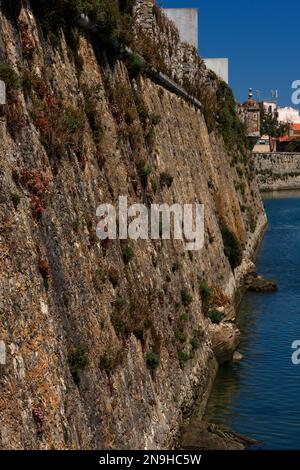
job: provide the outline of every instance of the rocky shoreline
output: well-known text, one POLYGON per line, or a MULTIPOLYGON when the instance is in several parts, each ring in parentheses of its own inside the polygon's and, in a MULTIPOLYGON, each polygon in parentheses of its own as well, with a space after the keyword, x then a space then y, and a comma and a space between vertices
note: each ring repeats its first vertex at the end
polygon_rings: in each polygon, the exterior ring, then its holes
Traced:
POLYGON ((222 426, 202 421, 196 418, 191 421, 189 428, 185 430, 182 436, 180 447, 184 450, 243 450, 254 445, 258 445, 260 442, 230 430, 222 426))
POLYGON ((266 279, 260 275, 258 275, 256 271, 254 271, 249 273, 245 280, 245 288, 249 291, 263 293, 274 292, 278 291, 278 287, 277 283, 273 280, 270 280, 266 279))
MULTIPOLYGON (((235 324, 236 318, 236 309, 246 291, 261 293, 269 293, 278 291, 278 286, 275 281, 266 279, 257 273, 256 267, 254 263, 251 259, 255 260, 259 249, 267 228, 267 224, 260 226, 260 231, 256 233, 251 247, 249 246, 246 252, 248 256, 244 254, 243 269, 240 269, 239 273, 235 273, 238 286, 234 294, 235 300, 235 308, 231 307, 231 311, 226 313, 226 321, 222 321, 219 325, 210 325, 209 332, 213 350, 219 366, 231 362, 240 362, 243 358, 242 354, 237 350, 241 340, 241 333, 235 324)), ((197 416, 194 415, 182 428, 179 447, 185 450, 243 450, 253 445, 260 444, 257 440, 239 434, 222 426, 204 421, 203 418, 206 406, 210 393, 208 393, 206 403, 196 406, 197 410, 197 416)))

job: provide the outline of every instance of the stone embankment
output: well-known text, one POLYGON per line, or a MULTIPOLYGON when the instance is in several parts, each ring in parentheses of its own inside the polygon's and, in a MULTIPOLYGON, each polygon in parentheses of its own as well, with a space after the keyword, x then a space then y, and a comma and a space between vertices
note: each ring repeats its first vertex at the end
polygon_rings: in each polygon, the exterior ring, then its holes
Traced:
POLYGON ((253 160, 260 190, 264 191, 291 190, 296 189, 300 189, 300 153, 258 153, 253 155, 253 160))

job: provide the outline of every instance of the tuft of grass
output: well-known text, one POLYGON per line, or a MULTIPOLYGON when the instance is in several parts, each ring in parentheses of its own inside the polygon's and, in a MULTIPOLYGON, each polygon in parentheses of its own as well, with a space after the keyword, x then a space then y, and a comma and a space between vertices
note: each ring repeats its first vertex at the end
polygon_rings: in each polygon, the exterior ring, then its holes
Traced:
POLYGON ((87 367, 89 363, 88 354, 87 348, 84 346, 77 346, 69 355, 69 363, 72 376, 74 381, 76 385, 79 385, 80 381, 80 375, 83 370, 87 367))
POLYGON ((20 79, 18 74, 12 66, 7 63, 1 62, 0 63, 0 80, 1 80, 5 83, 7 91, 8 94, 19 89, 21 84, 20 79))
POLYGON ((65 128, 72 134, 74 134, 78 131, 83 128, 84 123, 83 120, 83 116, 80 110, 74 107, 71 106, 67 108, 65 112, 65 116, 63 122, 65 128))
POLYGON ((212 323, 216 324, 220 324, 224 316, 222 313, 217 310, 213 309, 214 310, 209 311, 208 316, 210 319, 212 323))
POLYGON ((114 305, 115 309, 119 311, 123 309, 124 308, 126 304, 126 300, 124 298, 120 297, 119 297, 115 300, 114 305))
POLYGON ((11 196, 11 198, 14 208, 17 209, 20 202, 20 198, 21 199, 18 193, 12 193, 11 196))
POLYGON ((145 60, 137 53, 133 53, 129 55, 127 63, 129 73, 132 78, 136 78, 137 77, 141 74, 145 72, 146 68, 146 64, 145 60))
POLYGON ((232 231, 225 225, 221 228, 221 232, 223 240, 224 248, 224 252, 230 263, 232 269, 234 269, 240 265, 242 261, 242 250, 241 245, 239 241, 233 231, 232 231))
POLYGON ((108 374, 112 373, 115 369, 121 362, 121 350, 116 350, 118 351, 113 351, 107 352, 107 351, 100 357, 99 364, 100 369, 105 371, 108 374))
POLYGON ((212 291, 207 284, 206 280, 202 280, 200 283, 199 289, 200 291, 200 295, 202 302, 203 311, 206 312, 207 312, 208 308, 209 308, 210 302, 212 295, 212 291))
POLYGON ((137 169, 139 177, 140 177, 143 188, 146 189, 148 182, 148 178, 152 172, 152 168, 146 164, 147 163, 143 160, 142 160, 137 163, 137 169))
POLYGON ((114 288, 116 288, 118 285, 120 281, 119 273, 117 269, 115 267, 111 266, 109 269, 108 274, 108 278, 114 288))
POLYGON ((153 126, 157 126, 161 121, 161 116, 160 116, 156 114, 152 114, 150 117, 151 122, 153 126))
POLYGON ((254 233, 256 229, 257 223, 254 217, 252 218, 251 219, 249 225, 250 232, 253 233, 254 233))
POLYGON ((186 353, 186 352, 179 350, 178 353, 178 358, 181 370, 182 369, 184 369, 186 363, 190 358, 189 354, 186 353))
POLYGON ((158 368, 160 364, 160 360, 157 354, 153 352, 148 352, 146 356, 146 363, 148 368, 153 372, 158 368))
POLYGON ((172 271, 174 274, 179 270, 181 266, 179 262, 177 261, 173 264, 172 269, 172 271))
POLYGON ((122 254, 123 260, 125 264, 126 265, 130 263, 130 262, 134 257, 134 252, 132 248, 129 246, 127 245, 122 247, 122 254))
POLYGON ((181 291, 181 298, 183 305, 187 307, 188 306, 193 302, 193 298, 191 294, 190 293, 187 288, 183 288, 181 291))
POLYGON ((154 194, 156 194, 158 189, 158 183, 156 178, 152 178, 151 180, 151 184, 152 188, 154 194))
POLYGON ((180 330, 176 329, 178 330, 175 330, 174 335, 175 333, 175 338, 182 343, 185 343, 187 341, 187 337, 185 333, 183 332, 185 331, 180 330))
POLYGON ((100 357, 99 365, 100 369, 104 370, 108 373, 112 371, 113 367, 113 360, 111 356, 106 353, 100 357))
POLYGON ((160 175, 160 184, 161 188, 165 187, 170 188, 172 185, 174 179, 170 174, 166 172, 162 172, 160 175))
POLYGON ((203 340, 204 333, 203 330, 199 329, 195 329, 193 333, 193 338, 192 336, 191 342, 192 350, 195 351, 199 349, 203 340))
POLYGON ((93 139, 96 145, 100 144, 103 138, 103 128, 100 115, 98 111, 97 106, 99 99, 98 93, 99 91, 99 86, 93 86, 83 85, 83 88, 82 88, 85 101, 85 110, 89 123, 90 127, 92 131, 93 139))

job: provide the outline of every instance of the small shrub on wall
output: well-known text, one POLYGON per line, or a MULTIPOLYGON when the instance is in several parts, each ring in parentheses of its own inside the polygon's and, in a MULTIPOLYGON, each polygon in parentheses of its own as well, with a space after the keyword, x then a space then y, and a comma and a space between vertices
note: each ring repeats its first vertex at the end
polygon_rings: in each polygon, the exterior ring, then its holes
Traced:
POLYGON ((199 287, 201 300, 202 300, 202 307, 204 312, 207 312, 209 308, 211 299, 212 297, 212 290, 208 285, 206 281, 207 280, 202 280, 199 287))
POLYGON ((13 67, 9 65, 10 64, 4 62, 0 62, 0 80, 1 80, 5 83, 6 87, 7 94, 8 96, 12 96, 16 90, 20 89, 20 79, 18 74, 13 67))
POLYGON ((224 315, 220 312, 218 310, 212 309, 208 314, 208 316, 213 324, 220 324, 222 320, 224 315))
POLYGON ((153 372, 159 367, 160 363, 160 362, 159 358, 157 354, 153 352, 148 352, 146 356, 146 363, 149 369, 153 372))
POLYGON ((7 125, 10 132, 15 137, 24 125, 25 121, 20 104, 18 101, 18 92, 20 88, 21 82, 20 78, 16 70, 9 64, 4 62, 0 62, 0 80, 4 82, 6 87, 6 104, 0 106, 0 116, 2 115, 6 117, 7 121, 7 125))
POLYGON ((242 261, 242 249, 239 241, 233 231, 232 231, 225 225, 222 226, 221 230, 224 246, 224 252, 229 261, 230 264, 233 270, 240 265, 242 261))
POLYGON ((79 385, 80 381, 80 376, 83 370, 87 367, 89 363, 88 352, 86 347, 84 346, 81 346, 74 348, 69 355, 69 362, 71 373, 71 374, 76 385, 79 385))
POLYGON ((59 46, 59 34, 61 29, 65 32, 66 38, 72 48, 73 52, 76 53, 76 45, 79 38, 73 39, 78 35, 73 33, 79 27, 81 14, 85 14, 89 16, 90 20, 97 25, 97 38, 101 43, 103 47, 111 52, 116 52, 120 44, 128 44, 132 36, 132 15, 133 0, 70 0, 30 0, 35 14, 40 20, 44 32, 50 39, 53 45, 59 46))

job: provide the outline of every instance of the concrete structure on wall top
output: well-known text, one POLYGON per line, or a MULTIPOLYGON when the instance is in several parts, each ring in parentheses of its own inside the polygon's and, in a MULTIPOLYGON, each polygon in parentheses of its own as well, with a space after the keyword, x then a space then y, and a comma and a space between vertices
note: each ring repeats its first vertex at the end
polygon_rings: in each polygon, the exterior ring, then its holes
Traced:
POLYGON ((204 59, 204 60, 206 67, 215 72, 216 75, 228 84, 229 80, 229 63, 228 58, 207 58, 209 59, 204 59))
MULTIPOLYGON (((191 45, 198 49, 198 8, 162 8, 163 11, 169 19, 174 22, 179 31, 181 41, 191 45)), ((209 58, 204 60, 206 66, 214 72, 217 76, 228 84, 229 78, 229 67, 228 58, 209 58)))
POLYGON ((198 49, 198 8, 164 8, 163 11, 170 20, 174 22, 179 31, 180 38, 182 42, 185 42, 193 46, 198 49))

